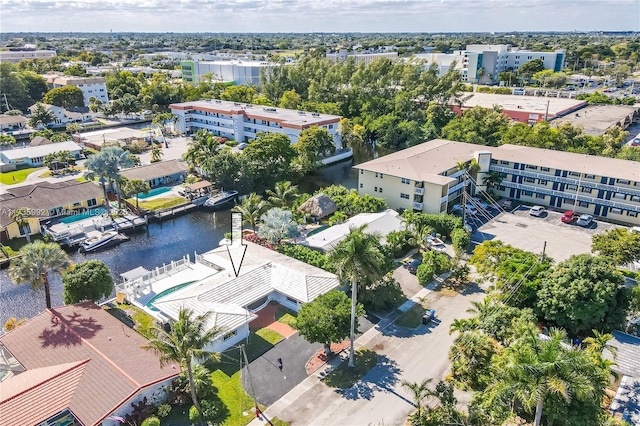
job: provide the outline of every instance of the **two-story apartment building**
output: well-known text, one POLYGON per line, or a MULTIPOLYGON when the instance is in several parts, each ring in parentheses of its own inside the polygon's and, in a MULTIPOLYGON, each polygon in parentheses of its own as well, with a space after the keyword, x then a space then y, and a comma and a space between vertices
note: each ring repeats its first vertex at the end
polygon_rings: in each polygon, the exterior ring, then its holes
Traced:
POLYGON ((492 189, 498 196, 533 204, 545 205, 558 210, 574 210, 579 213, 587 213, 606 220, 635 225, 640 224, 640 163, 638 162, 506 144, 497 148, 437 139, 355 166, 359 177, 358 192, 384 198, 390 207, 432 213, 444 213, 459 199, 465 183, 471 193, 484 190, 483 179, 490 172, 497 172, 502 181, 492 189), (474 159, 478 162, 479 170, 472 178, 465 178, 465 171, 458 169, 460 164, 469 163, 474 159))
POLYGON ((244 142, 254 139, 258 133, 278 133, 287 135, 294 144, 302 130, 315 126, 325 128, 333 138, 336 148, 341 148, 341 138, 337 130, 341 116, 292 110, 287 109, 219 100, 203 100, 198 101, 173 104, 169 106, 173 114, 178 117, 177 127, 180 131, 188 134, 193 133, 201 129, 206 129, 215 135, 244 142))

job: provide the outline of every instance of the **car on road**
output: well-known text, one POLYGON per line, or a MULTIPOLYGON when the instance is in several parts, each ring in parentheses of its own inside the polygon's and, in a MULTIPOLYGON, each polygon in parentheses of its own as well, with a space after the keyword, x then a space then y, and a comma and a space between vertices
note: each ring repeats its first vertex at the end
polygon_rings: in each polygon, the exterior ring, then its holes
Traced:
POLYGON ((587 214, 582 214, 584 215, 580 215, 576 223, 578 225, 583 227, 587 227, 591 226, 593 222, 593 218, 592 216, 587 214))
POLYGON ((562 217, 561 216, 561 221, 568 224, 572 223, 576 220, 577 216, 577 214, 573 211, 565 211, 562 217))
POLYGON ((443 252, 446 251, 446 247, 443 241, 438 238, 434 237, 427 237, 426 241, 428 246, 431 250, 439 251, 443 252))
POLYGON ((546 215, 546 208, 543 206, 537 205, 530 208, 529 214, 532 216, 539 217, 546 215))
POLYGON ((417 269, 422 263, 423 262, 419 259, 414 259, 409 262, 405 263, 404 267, 410 272, 410 273, 415 275, 417 273, 417 269))

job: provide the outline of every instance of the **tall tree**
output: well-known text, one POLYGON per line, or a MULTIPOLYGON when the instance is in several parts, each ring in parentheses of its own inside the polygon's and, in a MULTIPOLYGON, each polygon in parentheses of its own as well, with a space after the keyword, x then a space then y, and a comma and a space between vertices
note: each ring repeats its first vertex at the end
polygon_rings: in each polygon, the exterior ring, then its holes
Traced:
MULTIPOLYGON (((119 147, 113 146, 103 147, 101 151, 88 157, 85 164, 88 170, 85 175, 85 179, 92 180, 97 177, 103 187, 105 202, 110 213, 110 204, 108 199, 106 187, 108 183, 112 188, 120 179, 120 169, 130 167, 134 164, 128 152, 119 147)), ((120 190, 116 186, 115 190, 120 206, 120 190)))
POLYGON ((33 288, 36 290, 44 286, 46 306, 48 308, 52 308, 49 281, 49 273, 53 272, 61 274, 70 266, 70 262, 66 253, 55 243, 46 243, 39 240, 24 246, 20 249, 20 257, 14 258, 11 262, 9 269, 9 274, 14 283, 19 284, 26 282, 30 283, 33 288))
POLYGON ((260 133, 257 139, 252 141, 243 152, 243 156, 248 159, 254 176, 256 180, 261 187, 273 187, 276 182, 282 180, 288 180, 292 174, 291 164, 296 155, 296 152, 290 142, 289 137, 283 134, 271 133, 270 134, 260 133))
POLYGON ((215 157, 219 148, 219 143, 214 138, 212 134, 204 129, 199 129, 193 137, 193 141, 189 143, 187 151, 183 156, 184 161, 192 167, 198 169, 204 169, 208 159, 215 157))
POLYGON ((80 88, 73 86, 62 86, 64 87, 55 88, 46 93, 43 100, 45 103, 61 107, 67 109, 84 106, 84 96, 82 91, 80 88))
POLYGON ((36 129, 41 126, 46 127, 47 125, 55 120, 54 114, 50 111, 41 103, 37 103, 31 112, 28 124, 33 128, 36 129))
POLYGON ((157 144, 153 144, 151 151, 151 158, 150 163, 154 163, 162 161, 162 157, 164 154, 159 145, 157 144))
POLYGON ((136 209, 140 208, 139 207, 139 194, 141 193, 145 194, 149 192, 151 188, 149 184, 145 181, 141 179, 133 179, 125 181, 123 189, 124 193, 128 196, 135 195, 136 199, 136 209))
POLYGON ((592 252, 597 253, 602 256, 609 258, 616 265, 625 265, 640 259, 640 233, 634 232, 626 228, 614 228, 605 232, 605 233, 593 235, 592 240, 592 252))
POLYGON ((27 243, 31 243, 31 231, 28 225, 28 220, 29 216, 28 209, 24 208, 21 208, 12 210, 10 216, 13 221, 17 224, 21 231, 25 236, 27 243))
POLYGON ((422 416, 421 415, 423 400, 428 397, 431 393, 429 386, 432 380, 430 377, 419 382, 411 382, 404 380, 401 383, 402 386, 410 392, 415 405, 416 405, 418 411, 417 412, 418 417, 422 416))
POLYGON ((303 130, 300 134, 297 141, 293 146, 297 153, 297 157, 294 162, 296 166, 301 174, 306 174, 316 170, 321 166, 321 158, 326 155, 335 153, 335 147, 333 138, 329 133, 327 129, 313 126, 303 130))
POLYGON ((287 208, 291 208, 296 201, 300 196, 297 185, 292 185, 291 181, 281 181, 276 183, 274 190, 267 190, 266 192, 269 197, 268 199, 270 204, 275 207, 287 208))
POLYGON ((153 336, 143 348, 155 352, 160 358, 160 362, 163 367, 171 362, 176 362, 187 371, 192 401, 198 411, 202 412, 196 393, 196 388, 194 382, 192 364, 194 360, 202 359, 213 355, 205 351, 206 346, 224 331, 216 326, 210 327, 211 312, 195 316, 192 310, 184 308, 179 311, 177 321, 170 319, 170 332, 166 332, 164 328, 156 327, 152 329, 153 336))
POLYGON ((114 288, 114 281, 108 268, 104 262, 97 260, 90 260, 76 264, 62 275, 63 289, 63 300, 65 304, 72 304, 84 301, 90 301, 97 302, 110 295, 114 288))
POLYGON ((334 266, 337 275, 344 281, 349 281, 351 285, 352 297, 350 344, 349 366, 354 367, 354 346, 356 323, 357 288, 359 282, 369 283, 377 281, 383 276, 385 261, 384 256, 379 247, 378 237, 364 232, 366 225, 355 229, 351 229, 347 237, 332 249, 328 255, 328 259, 334 266))
POLYGON ((269 207, 270 209, 270 205, 267 201, 263 200, 261 196, 255 193, 251 193, 242 200, 241 204, 234 206, 233 211, 240 212, 242 215, 244 223, 249 224, 254 232, 256 230, 256 226, 260 218, 269 207))

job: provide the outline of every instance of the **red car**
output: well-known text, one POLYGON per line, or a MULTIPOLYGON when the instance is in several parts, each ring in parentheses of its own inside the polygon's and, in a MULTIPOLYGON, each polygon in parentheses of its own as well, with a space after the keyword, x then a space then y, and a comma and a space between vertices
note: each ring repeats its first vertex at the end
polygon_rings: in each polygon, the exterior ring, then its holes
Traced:
POLYGON ((565 211, 562 217, 561 216, 561 221, 564 223, 572 223, 577 217, 576 213, 572 211, 565 211))

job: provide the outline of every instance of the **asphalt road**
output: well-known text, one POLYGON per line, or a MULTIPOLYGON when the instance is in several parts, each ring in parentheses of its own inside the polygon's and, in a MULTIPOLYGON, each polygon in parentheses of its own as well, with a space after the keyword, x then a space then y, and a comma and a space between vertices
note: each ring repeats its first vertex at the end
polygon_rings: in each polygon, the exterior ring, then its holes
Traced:
POLYGON ((347 390, 338 390, 327 387, 323 382, 318 382, 305 392, 282 411, 278 413, 277 417, 294 425, 404 425, 408 414, 415 409, 409 393, 402 388, 401 380, 416 382, 426 378, 433 378, 436 383, 445 376, 449 367, 448 351, 455 337, 448 334, 449 326, 454 318, 468 317, 466 310, 470 307, 471 301, 482 300, 485 292, 474 286, 470 294, 451 297, 441 297, 435 292, 430 293, 427 298, 428 305, 436 310, 436 320, 429 325, 422 325, 412 331, 390 326, 368 343, 367 347, 376 351, 378 355, 378 363, 358 384, 347 390))

